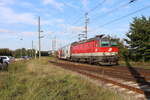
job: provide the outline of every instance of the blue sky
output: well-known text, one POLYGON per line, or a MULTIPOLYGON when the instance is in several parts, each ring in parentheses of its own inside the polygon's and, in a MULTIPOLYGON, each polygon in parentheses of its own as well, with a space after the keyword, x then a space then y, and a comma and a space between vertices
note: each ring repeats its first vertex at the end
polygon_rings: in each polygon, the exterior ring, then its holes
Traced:
POLYGON ((1 40, 0 44, 0 48, 9 48, 14 50, 15 49, 24 47, 25 48, 31 48, 31 43, 33 39, 34 43, 34 47, 38 49, 38 43, 37 36, 38 38, 37 27, 37 20, 38 16, 41 16, 41 27, 44 32, 41 34, 45 37, 42 40, 42 50, 50 50, 51 48, 51 41, 56 37, 58 45, 58 47, 62 46, 68 43, 75 41, 77 41, 78 37, 77 37, 79 33, 82 33, 84 24, 84 13, 95 7, 99 3, 106 1, 101 5, 96 8, 96 9, 89 13, 88 36, 89 38, 99 34, 103 34, 110 35, 114 37, 125 38, 125 34, 129 29, 129 24, 133 21, 133 17, 150 16, 150 8, 148 8, 142 11, 110 24, 108 24, 102 27, 104 24, 110 21, 120 17, 137 10, 146 6, 150 5, 150 0, 137 0, 133 3, 130 4, 126 6, 120 6, 129 2, 131 0, 0 0, 0 40, 1 40), (116 7, 120 8, 116 10, 109 14, 106 14, 116 7), (24 40, 19 40, 22 38, 24 40))

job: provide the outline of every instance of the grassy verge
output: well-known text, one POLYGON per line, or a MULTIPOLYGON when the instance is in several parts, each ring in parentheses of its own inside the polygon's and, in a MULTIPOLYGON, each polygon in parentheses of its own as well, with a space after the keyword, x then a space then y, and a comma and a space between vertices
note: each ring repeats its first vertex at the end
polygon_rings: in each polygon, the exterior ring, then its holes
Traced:
MULTIPOLYGON (((150 62, 135 62, 131 61, 129 62, 132 67, 142 68, 146 69, 150 69, 150 62)), ((123 66, 127 66, 125 61, 119 61, 119 64, 123 66)))
POLYGON ((123 100, 123 98, 117 94, 110 91, 106 89, 99 87, 98 87, 86 80, 83 80, 83 78, 68 71, 64 70, 49 63, 48 62, 48 58, 42 58, 41 62, 37 60, 25 61, 17 62, 9 66, 9 71, 7 72, 0 72, 0 100, 123 100))

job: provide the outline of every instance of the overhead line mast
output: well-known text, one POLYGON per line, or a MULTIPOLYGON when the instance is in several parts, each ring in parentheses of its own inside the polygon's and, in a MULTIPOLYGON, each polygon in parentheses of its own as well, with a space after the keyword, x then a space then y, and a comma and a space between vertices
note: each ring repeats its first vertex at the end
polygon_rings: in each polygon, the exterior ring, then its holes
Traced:
MULTIPOLYGON (((98 3, 95 7, 91 8, 90 10, 86 12, 88 14, 92 12, 105 2, 108 0, 103 0, 103 1, 98 3)), ((77 23, 81 21, 79 20, 81 20, 83 16, 79 17, 76 21, 75 19, 75 23, 74 21, 73 24, 77 24, 77 23)))
POLYGON ((87 26, 89 21, 88 14, 89 13, 85 13, 85 29, 84 34, 85 32, 85 37, 84 37, 86 41, 88 37, 87 38, 88 30, 88 26, 87 26))
POLYGON ((38 35, 39 41, 39 60, 41 56, 41 41, 40 38, 41 40, 41 35, 40 34, 41 30, 40 27, 41 29, 40 22, 40 15, 38 18, 38 29, 39 37, 38 35))
POLYGON ((45 37, 43 36, 41 36, 41 32, 43 32, 41 29, 41 20, 39 15, 38 20, 38 38, 39 42, 38 40, 39 44, 38 42, 39 46, 39 60, 41 57, 41 38, 45 37))
POLYGON ((88 36, 87 37, 88 31, 88 25, 89 21, 88 14, 86 11, 85 16, 85 23, 84 21, 85 24, 83 34, 78 34, 79 38, 78 38, 80 42, 81 38, 85 38, 83 39, 86 40, 87 40, 88 36), (83 37, 81 37, 81 36, 82 36, 83 37))
MULTIPOLYGON (((85 24, 83 34, 78 34, 79 38, 78 38, 80 42, 81 38, 80 36, 82 36, 82 39, 83 37, 86 41, 88 38, 88 25, 89 21, 88 14, 92 12, 105 2, 108 0, 103 0, 103 1, 99 3, 94 7, 85 13, 85 24)), ((79 18, 80 19, 75 22, 77 22, 81 19, 79 18)))

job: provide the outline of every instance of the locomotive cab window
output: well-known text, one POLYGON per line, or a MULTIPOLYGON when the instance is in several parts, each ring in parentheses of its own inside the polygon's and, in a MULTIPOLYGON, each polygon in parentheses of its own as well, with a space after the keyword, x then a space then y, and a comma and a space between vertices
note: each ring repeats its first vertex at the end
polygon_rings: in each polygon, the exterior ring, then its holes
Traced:
POLYGON ((101 47, 108 47, 110 43, 108 40, 102 40, 100 44, 101 44, 101 47))

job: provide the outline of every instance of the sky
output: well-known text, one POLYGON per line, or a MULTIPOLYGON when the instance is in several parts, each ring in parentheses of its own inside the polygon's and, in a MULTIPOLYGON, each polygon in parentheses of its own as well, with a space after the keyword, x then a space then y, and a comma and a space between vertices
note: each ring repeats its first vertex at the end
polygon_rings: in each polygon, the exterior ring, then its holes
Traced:
POLYGON ((150 0, 135 0, 135 2, 129 4, 129 0, 0 0, 0 48, 8 48, 14 50, 20 48, 25 48, 30 49, 32 46, 32 40, 34 43, 34 48, 38 50, 38 16, 42 17, 41 18, 41 30, 44 31, 40 34, 45 37, 41 39, 42 50, 52 50, 52 40, 56 39, 57 43, 57 48, 58 48, 67 44, 78 40, 78 34, 82 33, 84 29, 84 16, 86 12, 89 12, 88 16, 89 20, 88 27, 88 38, 95 37, 93 36, 102 34, 109 35, 113 37, 117 37, 121 39, 126 38, 126 34, 129 30, 129 26, 132 21, 134 17, 139 17, 143 16, 150 17, 150 7, 148 8, 150 4, 150 0), (137 10, 142 9, 140 8, 144 8, 143 10, 129 16, 121 18, 122 19, 112 22, 112 21, 116 19, 131 13, 137 10))

